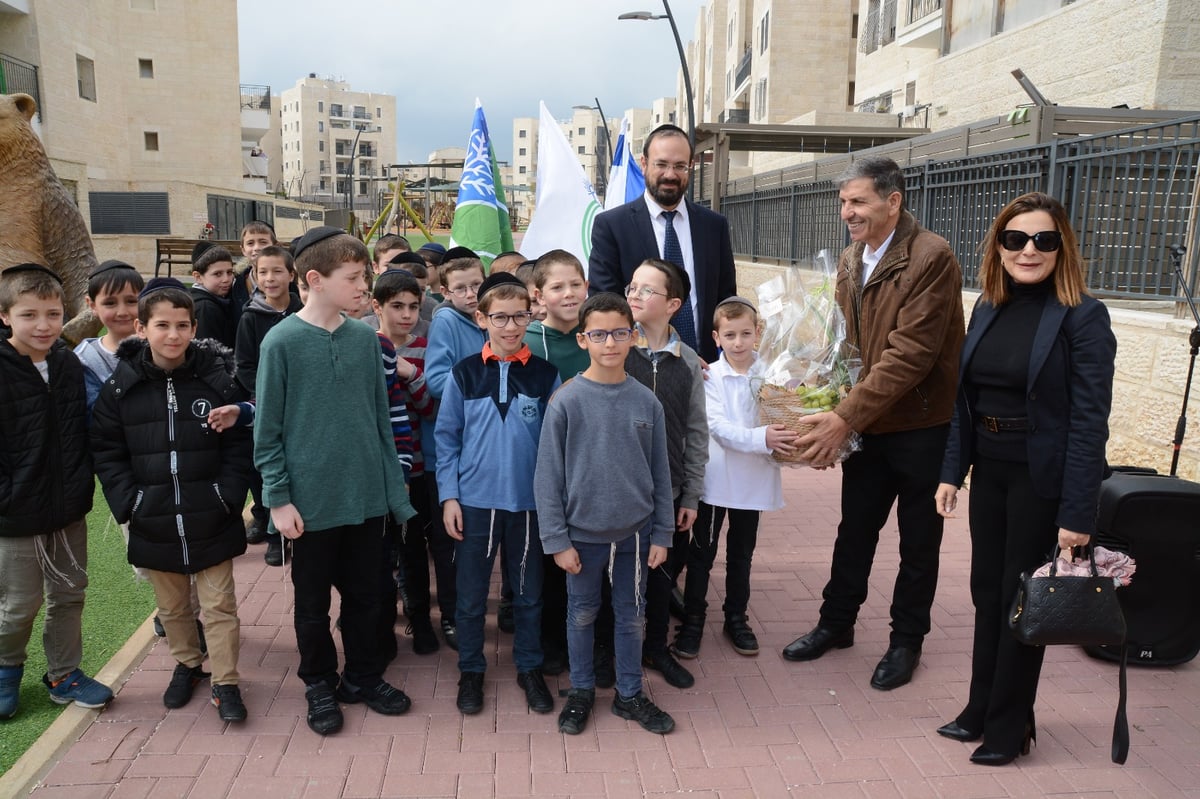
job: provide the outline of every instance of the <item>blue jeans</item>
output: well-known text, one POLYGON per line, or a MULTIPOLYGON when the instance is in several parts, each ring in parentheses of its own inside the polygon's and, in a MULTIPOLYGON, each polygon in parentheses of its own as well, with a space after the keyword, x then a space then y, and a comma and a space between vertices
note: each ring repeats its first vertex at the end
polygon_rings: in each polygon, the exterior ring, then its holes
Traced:
POLYGON ((636 533, 617 543, 614 558, 611 544, 573 542, 583 567, 578 575, 567 574, 568 607, 567 614, 567 634, 572 688, 595 689, 593 652, 594 624, 601 605, 601 582, 607 574, 612 588, 612 604, 614 619, 614 648, 617 693, 628 699, 642 691, 643 675, 641 665, 643 630, 650 536, 636 533))
POLYGON ((485 672, 487 663, 483 653, 484 627, 491 576, 497 552, 502 550, 512 582, 515 630, 513 645, 514 662, 519 673, 542 668, 541 629, 543 554, 536 515, 534 511, 515 512, 467 507, 462 507, 464 540, 456 542, 455 553, 457 599, 455 616, 459 648, 459 672, 485 672), (501 540, 505 541, 504 550, 500 545, 501 540))

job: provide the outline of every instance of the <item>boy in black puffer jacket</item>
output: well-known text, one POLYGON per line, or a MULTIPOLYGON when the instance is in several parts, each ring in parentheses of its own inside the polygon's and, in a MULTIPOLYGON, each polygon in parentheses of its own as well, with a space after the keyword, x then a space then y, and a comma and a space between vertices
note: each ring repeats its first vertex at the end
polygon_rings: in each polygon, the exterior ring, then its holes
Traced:
POLYGON ((128 561, 148 574, 176 668, 163 698, 167 708, 183 707, 206 674, 201 669, 202 655, 190 605, 191 584, 194 580, 204 618, 212 673, 212 701, 223 721, 242 721, 247 714, 238 689, 239 624, 231 560, 247 549, 240 511, 245 503, 251 465, 251 439, 241 427, 218 433, 209 423, 210 412, 245 397, 235 379, 233 353, 213 340, 193 341, 196 327, 193 302, 180 282, 166 278, 150 281, 139 299, 137 338, 124 341, 118 349, 118 366, 103 388, 94 408, 91 432, 95 467, 112 513, 119 522, 129 522, 128 561))

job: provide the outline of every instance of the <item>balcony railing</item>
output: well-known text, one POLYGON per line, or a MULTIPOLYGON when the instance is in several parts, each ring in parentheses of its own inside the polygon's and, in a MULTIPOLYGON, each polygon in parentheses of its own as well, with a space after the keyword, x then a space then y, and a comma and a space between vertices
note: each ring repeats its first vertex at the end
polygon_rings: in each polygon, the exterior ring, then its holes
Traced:
POLYGON ((38 67, 11 56, 0 53, 0 94, 25 93, 33 97, 43 118, 45 116, 40 97, 38 78, 38 67))
POLYGON ((366 119, 368 120, 372 118, 368 111, 362 110, 354 110, 353 115, 353 119, 366 119))
POLYGON ((749 79, 751 71, 753 48, 748 46, 739 62, 736 70, 733 87, 734 92, 741 87, 745 81, 749 79))
POLYGON ((908 0, 908 11, 906 24, 911 25, 932 14, 940 10, 943 5, 943 0, 908 0))
POLYGON ((271 106, 271 99, 270 86, 262 85, 253 85, 241 84, 240 88, 241 108, 246 109, 253 109, 270 110, 271 106))
POLYGON ((719 116, 719 123, 749 123, 749 109, 728 109, 719 116))

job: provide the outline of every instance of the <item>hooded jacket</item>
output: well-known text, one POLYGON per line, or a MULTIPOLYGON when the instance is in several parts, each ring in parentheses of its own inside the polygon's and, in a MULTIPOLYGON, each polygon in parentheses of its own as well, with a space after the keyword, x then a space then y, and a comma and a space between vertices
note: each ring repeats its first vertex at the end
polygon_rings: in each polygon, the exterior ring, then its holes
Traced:
POLYGON ((245 398, 235 379, 231 352, 213 340, 198 340, 189 345, 183 366, 167 372, 155 365, 145 339, 126 339, 118 348, 119 365, 103 388, 93 410, 91 437, 97 472, 112 514, 119 523, 130 522, 128 559, 132 565, 163 571, 190 574, 207 569, 244 552, 247 544, 241 514, 249 484, 251 445, 247 429, 235 427, 218 434, 207 425, 209 410, 245 398))
POLYGON ((561 380, 565 382, 590 367, 590 356, 587 350, 579 346, 576 336, 579 331, 578 326, 565 333, 546 325, 541 321, 534 321, 528 327, 523 342, 529 346, 533 354, 548 361, 558 369, 561 380))
POLYGON ((238 313, 233 301, 228 297, 220 297, 206 290, 198 284, 193 284, 189 293, 193 300, 196 323, 196 339, 215 339, 227 348, 234 349, 237 331, 238 313))
POLYGON ((18 537, 49 534, 86 515, 93 505, 94 483, 88 445, 86 397, 83 370, 78 359, 61 339, 52 346, 47 357, 50 381, 48 385, 30 359, 15 350, 5 333, 0 340, 0 525, 0 537, 18 537))
POLYGON ((271 306, 261 294, 256 293, 245 306, 238 323, 235 349, 236 373, 239 384, 252 397, 256 392, 256 378, 261 344, 268 331, 285 317, 299 311, 304 307, 297 296, 289 294, 290 301, 287 310, 280 311, 271 306))

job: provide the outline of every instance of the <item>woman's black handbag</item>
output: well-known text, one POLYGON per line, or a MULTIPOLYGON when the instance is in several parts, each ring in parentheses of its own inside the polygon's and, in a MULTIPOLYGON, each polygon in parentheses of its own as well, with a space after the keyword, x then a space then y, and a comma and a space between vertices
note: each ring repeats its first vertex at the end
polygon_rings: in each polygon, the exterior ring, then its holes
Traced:
POLYGON ((1114 726, 1112 749, 1112 762, 1124 763, 1128 754, 1129 737, 1126 713, 1126 622, 1118 599, 1114 579, 1098 574, 1094 554, 1089 546, 1090 576, 1057 575, 1057 564, 1059 551, 1056 546, 1048 577, 1034 577, 1029 573, 1022 573, 1009 617, 1009 624, 1016 638, 1027 645, 1039 646, 1068 644, 1085 646, 1116 645, 1121 646, 1119 680, 1119 700, 1114 726))

